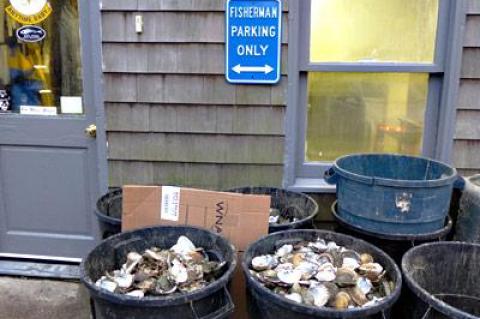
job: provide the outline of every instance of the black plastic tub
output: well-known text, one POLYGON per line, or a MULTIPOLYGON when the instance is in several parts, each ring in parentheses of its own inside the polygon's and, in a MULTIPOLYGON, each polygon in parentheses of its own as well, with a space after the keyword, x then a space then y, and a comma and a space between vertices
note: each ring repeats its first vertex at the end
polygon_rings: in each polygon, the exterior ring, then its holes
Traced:
POLYGON ((391 308, 400 296, 402 281, 402 277, 399 268, 389 256, 378 248, 362 240, 346 235, 320 230, 291 230, 271 234, 260 239, 248 247, 241 262, 247 285, 250 317, 254 319, 308 319, 337 318, 386 319, 391 318, 390 312, 391 308), (318 238, 322 238, 328 241, 334 241, 338 244, 356 250, 369 253, 380 263, 389 274, 396 285, 392 294, 374 306, 363 308, 348 309, 343 311, 324 307, 319 308, 302 305, 275 294, 266 288, 251 275, 249 270, 252 259, 256 256, 270 253, 283 244, 294 243, 305 240, 314 240, 318 238))
POLYGON ((407 286, 411 292, 411 297, 409 311, 404 318, 419 319, 443 319, 447 318, 458 319, 480 319, 480 274, 479 270, 480 260, 480 245, 460 242, 441 242, 439 243, 429 243, 413 248, 404 255, 402 262, 402 269, 407 286))
POLYGON ((269 233, 293 229, 314 229, 313 222, 315 217, 318 213, 318 205, 313 198, 305 194, 272 187, 241 187, 228 190, 226 192, 231 192, 247 194, 266 195, 271 195, 271 208, 277 209, 282 213, 290 214, 297 218, 298 220, 294 222, 283 224, 278 224, 270 223, 269 228, 269 233))
POLYGON ((102 237, 104 239, 121 232, 122 203, 122 191, 121 187, 116 189, 112 190, 98 199, 96 206, 95 214, 97 217, 102 237))
POLYGON ((393 233, 389 235, 369 231, 362 228, 357 225, 352 224, 337 213, 336 202, 332 205, 331 211, 338 225, 336 231, 362 239, 380 248, 396 261, 397 265, 401 265, 403 255, 411 248, 425 243, 445 240, 451 231, 453 224, 452 219, 448 216, 445 222, 445 226, 441 229, 433 232, 412 235, 412 234, 393 233))
POLYGON ((101 319, 216 319, 226 318, 233 312, 234 306, 228 291, 227 286, 231 279, 237 263, 235 248, 224 238, 207 230, 193 227, 185 227, 165 226, 159 227, 146 228, 113 236, 105 240, 88 254, 80 266, 80 274, 82 283, 86 286, 94 303, 94 318, 101 319), (133 297, 112 293, 95 287, 95 281, 107 272, 117 269, 125 262, 127 253, 131 251, 141 252, 153 246, 164 248, 173 246, 181 235, 187 236, 198 247, 203 247, 207 252, 211 252, 228 263, 228 269, 219 279, 206 287, 194 292, 183 294, 177 294, 164 297, 150 296, 140 299, 133 297))

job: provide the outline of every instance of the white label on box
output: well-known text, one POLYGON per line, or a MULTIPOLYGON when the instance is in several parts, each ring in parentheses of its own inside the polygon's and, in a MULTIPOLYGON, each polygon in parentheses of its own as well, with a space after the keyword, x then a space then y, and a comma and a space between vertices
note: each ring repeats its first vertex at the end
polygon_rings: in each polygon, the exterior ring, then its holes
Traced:
POLYGON ((57 108, 55 107, 49 107, 35 106, 21 105, 20 108, 20 114, 29 115, 41 115, 52 116, 57 115, 57 108))
POLYGON ((61 110, 62 114, 83 114, 82 97, 72 96, 61 96, 60 98, 61 110))
POLYGON ((178 187, 166 186, 162 186, 162 192, 161 215, 161 220, 178 221, 179 219, 179 215, 180 193, 180 188, 178 187))

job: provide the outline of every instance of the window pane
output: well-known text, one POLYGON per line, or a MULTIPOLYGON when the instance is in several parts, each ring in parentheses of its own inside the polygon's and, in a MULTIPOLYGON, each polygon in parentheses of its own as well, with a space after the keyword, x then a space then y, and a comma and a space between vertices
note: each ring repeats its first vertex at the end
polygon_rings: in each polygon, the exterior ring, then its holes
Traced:
POLYGON ((331 161, 344 154, 363 152, 390 152, 416 155, 421 153, 423 132, 428 86, 428 74, 415 73, 311 73, 308 76, 308 99, 305 156, 307 162, 324 161, 331 161))
MULTIPOLYGON (((51 114, 59 113, 78 114, 83 113, 82 100, 83 94, 78 4, 76 0, 61 1, 57 0, 49 0, 53 12, 47 18, 31 27, 26 27, 7 14, 5 9, 13 5, 10 0, 0 0, 0 100, 7 101, 0 109, 0 113, 51 114), (30 42, 26 40, 30 34, 44 34, 30 42)), ((30 5, 33 9, 42 1, 17 1, 18 5, 23 4, 27 10, 30 5)))
POLYGON ((311 15, 311 37, 310 60, 314 62, 352 62, 367 61, 422 62, 429 63, 433 62, 439 6, 438 0, 312 0, 311 15))

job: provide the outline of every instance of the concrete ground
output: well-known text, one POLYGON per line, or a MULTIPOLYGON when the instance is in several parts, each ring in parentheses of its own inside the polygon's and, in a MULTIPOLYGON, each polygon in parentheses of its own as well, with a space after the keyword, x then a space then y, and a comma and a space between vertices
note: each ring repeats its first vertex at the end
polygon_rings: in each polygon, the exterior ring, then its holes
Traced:
POLYGON ((88 294, 79 282, 71 282, 4 277, 0 277, 0 319, 12 319, 16 318, 23 319, 90 319, 90 308, 88 294))

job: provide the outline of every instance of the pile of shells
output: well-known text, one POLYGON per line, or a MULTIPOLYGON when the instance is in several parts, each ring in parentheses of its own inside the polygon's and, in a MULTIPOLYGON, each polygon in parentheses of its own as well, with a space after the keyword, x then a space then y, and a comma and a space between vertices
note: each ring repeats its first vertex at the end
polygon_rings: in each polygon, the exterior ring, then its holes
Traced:
POLYGON ((296 209, 292 207, 289 207, 289 208, 282 210, 275 208, 271 208, 270 211, 269 223, 272 224, 278 224, 278 225, 291 223, 295 222, 299 220, 296 216, 298 213, 296 209))
POLYGON ((376 263, 373 257, 367 253, 358 252, 339 246, 334 242, 326 242, 321 239, 310 242, 303 242, 293 245, 284 245, 272 254, 257 256, 252 259, 250 273, 261 283, 275 293, 281 295, 290 300, 310 306, 319 307, 331 307, 339 310, 360 307, 367 307, 373 305, 392 293, 395 287, 394 282, 390 280, 382 265, 376 263))
POLYGON ((96 281, 96 286, 111 292, 117 293, 140 298, 151 295, 157 296, 191 292, 203 288, 220 277, 225 271, 226 262, 220 262, 210 259, 208 254, 201 248, 197 248, 186 236, 180 236, 176 244, 169 249, 161 249, 154 247, 146 250, 141 254, 134 252, 128 253, 126 263, 119 269, 106 274, 96 281))

